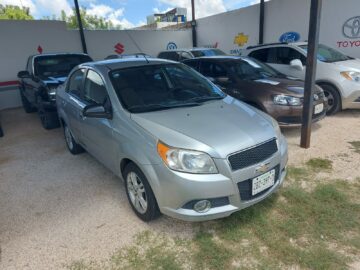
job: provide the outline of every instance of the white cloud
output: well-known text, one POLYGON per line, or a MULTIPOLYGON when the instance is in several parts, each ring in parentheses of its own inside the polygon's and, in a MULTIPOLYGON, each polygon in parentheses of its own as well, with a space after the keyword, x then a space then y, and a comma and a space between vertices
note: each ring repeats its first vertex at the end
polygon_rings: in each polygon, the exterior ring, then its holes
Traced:
POLYGON ((158 14, 159 13, 165 13, 172 9, 173 8, 168 8, 164 10, 160 10, 160 9, 156 7, 157 8, 153 8, 153 12, 158 14))
MULTIPOLYGON (((195 1, 195 12, 196 10, 195 17, 198 18, 204 17, 227 11, 226 10, 225 5, 223 0, 199 0, 195 1)), ((187 8, 188 14, 188 20, 192 19, 191 18, 191 1, 189 0, 158 0, 159 3, 168 5, 172 7, 182 7, 187 8)))

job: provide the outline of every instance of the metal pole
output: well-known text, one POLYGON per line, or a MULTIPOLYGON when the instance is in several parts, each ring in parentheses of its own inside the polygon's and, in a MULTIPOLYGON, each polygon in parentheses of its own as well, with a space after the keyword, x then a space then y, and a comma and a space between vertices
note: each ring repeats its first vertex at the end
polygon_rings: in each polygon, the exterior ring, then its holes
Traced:
POLYGON ((79 30, 82 46, 83 52, 86 53, 87 53, 87 48, 84 34, 83 27, 81 19, 80 8, 79 10, 78 0, 74 0, 75 8, 77 19, 79 30))
POLYGON ((191 23, 192 29, 192 37, 193 47, 196 47, 197 45, 197 38, 196 27, 195 10, 195 5, 194 0, 191 0, 192 12, 192 19, 191 23))
POLYGON ((261 0, 260 5, 260 12, 259 29, 259 43, 260 45, 264 43, 264 28, 265 10, 265 0, 261 0))
POLYGON ((307 53, 306 74, 305 81, 304 100, 303 109, 303 120, 301 132, 301 139, 300 146, 303 148, 310 148, 311 130, 313 107, 313 99, 315 83, 317 63, 317 57, 319 38, 320 23, 321 19, 322 0, 311 0, 310 16, 309 29, 308 44, 307 53))

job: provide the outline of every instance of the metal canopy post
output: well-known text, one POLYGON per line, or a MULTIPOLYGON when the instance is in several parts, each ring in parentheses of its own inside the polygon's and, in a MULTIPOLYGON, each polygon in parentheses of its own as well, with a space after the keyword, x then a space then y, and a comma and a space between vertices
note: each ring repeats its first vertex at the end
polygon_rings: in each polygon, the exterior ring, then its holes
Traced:
POLYGON ((197 45, 197 38, 196 27, 195 10, 195 5, 194 0, 191 0, 192 12, 192 19, 191 23, 192 29, 192 37, 193 47, 196 47, 197 45))
POLYGON ((265 0, 261 0, 260 5, 260 11, 259 28, 259 43, 260 45, 264 43, 264 28, 265 10, 265 0))
POLYGON ((86 53, 87 53, 87 48, 84 34, 83 27, 81 19, 80 8, 79 10, 78 0, 74 0, 75 8, 77 19, 79 30, 82 46, 83 52, 86 53))
POLYGON ((304 98, 303 111, 303 120, 301 132, 301 139, 300 146, 303 148, 310 148, 311 130, 313 107, 313 101, 315 82, 317 63, 317 57, 319 37, 320 24, 321 18, 322 0, 311 0, 310 16, 309 29, 308 44, 307 55, 306 72, 305 83, 304 98))

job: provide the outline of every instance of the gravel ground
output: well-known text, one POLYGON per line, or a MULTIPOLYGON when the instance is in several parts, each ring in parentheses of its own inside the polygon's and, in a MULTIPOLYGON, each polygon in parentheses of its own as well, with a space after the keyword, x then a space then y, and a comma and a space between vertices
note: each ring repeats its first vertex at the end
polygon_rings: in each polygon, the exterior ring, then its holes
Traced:
MULTIPOLYGON (((150 230, 174 235, 187 236, 192 235, 192 224, 164 217, 148 224, 141 222, 133 213, 128 204, 122 182, 94 159, 86 153, 78 156, 72 156, 66 149, 61 129, 46 131, 42 129, 36 114, 25 114, 22 109, 6 110, 1 113, 1 120, 5 135, 0 142, 0 269, 61 269, 74 260, 100 260, 108 258, 114 251, 131 242, 134 235, 144 230, 150 230)), ((285 129, 284 134, 288 138, 290 150, 290 165, 300 165, 314 157, 328 158, 334 161, 334 177, 354 181, 359 175, 360 154, 354 153, 348 142, 360 140, 360 111, 345 111, 334 117, 330 117, 313 126, 312 149, 306 150, 298 148, 300 129, 285 129)))

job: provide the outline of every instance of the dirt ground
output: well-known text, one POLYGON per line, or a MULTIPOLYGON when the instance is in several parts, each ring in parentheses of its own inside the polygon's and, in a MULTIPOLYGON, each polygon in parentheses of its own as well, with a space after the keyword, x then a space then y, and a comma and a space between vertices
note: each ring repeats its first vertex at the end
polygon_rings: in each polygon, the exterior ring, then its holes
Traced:
MULTIPOLYGON (((1 122, 6 135, 0 141, 0 269, 62 269, 75 260, 101 260, 109 257, 114 251, 131 242, 135 234, 147 230, 181 236, 192 235, 192 224, 164 217, 148 224, 142 222, 133 213, 127 201, 123 185, 119 179, 113 175, 93 158, 87 154, 72 156, 66 148, 61 129, 46 131, 42 129, 36 114, 25 114, 21 108, 1 112, 1 122)), ((313 126, 312 145, 308 151, 299 147, 299 129, 284 129, 283 131, 289 142, 289 164, 294 166, 301 165, 311 158, 318 157, 333 160, 334 178, 359 181, 360 173, 360 154, 356 153, 348 142, 360 140, 360 111, 345 111, 336 116, 327 118, 313 126)))

